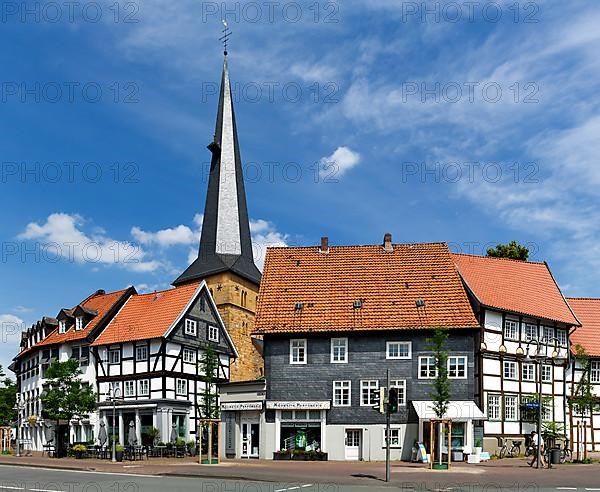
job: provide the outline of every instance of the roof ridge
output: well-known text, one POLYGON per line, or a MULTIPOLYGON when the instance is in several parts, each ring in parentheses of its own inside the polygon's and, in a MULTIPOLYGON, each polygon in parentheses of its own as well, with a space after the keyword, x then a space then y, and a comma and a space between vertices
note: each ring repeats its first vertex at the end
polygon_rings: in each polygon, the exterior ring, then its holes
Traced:
POLYGON ((156 291, 144 293, 143 294, 137 293, 130 297, 136 297, 142 297, 160 294, 165 293, 170 293, 176 291, 180 289, 194 285, 197 287, 202 282, 188 282, 190 283, 183 284, 175 287, 171 287, 160 291, 156 291))
MULTIPOLYGON (((286 250, 295 249, 311 249, 320 248, 320 245, 315 245, 293 246, 270 246, 267 248, 272 250, 276 249, 286 250)), ((397 246, 399 247, 403 246, 436 245, 444 245, 448 246, 446 242, 417 242, 413 243, 392 243, 393 246, 397 246)), ((348 245, 329 245, 329 248, 360 248, 375 247, 379 248, 382 247, 382 244, 378 243, 376 244, 348 245)))
POLYGON ((511 262, 515 263, 524 264, 544 265, 547 263, 544 261, 539 261, 519 260, 508 258, 497 257, 485 255, 479 255, 467 253, 459 253, 450 251, 451 255, 473 257, 481 259, 487 259, 494 260, 511 262))
POLYGON ((109 292, 103 291, 104 290, 102 289, 97 289, 94 293, 89 296, 83 301, 78 304, 72 308, 72 310, 76 309, 78 306, 82 306, 82 307, 88 302, 93 299, 98 297, 119 294, 126 292, 129 288, 130 290, 131 286, 126 288, 115 291, 109 292), (99 293, 102 291, 104 292, 103 293, 99 293))
POLYGON ((567 300, 585 300, 596 301, 600 301, 600 298, 588 297, 566 297, 567 300))

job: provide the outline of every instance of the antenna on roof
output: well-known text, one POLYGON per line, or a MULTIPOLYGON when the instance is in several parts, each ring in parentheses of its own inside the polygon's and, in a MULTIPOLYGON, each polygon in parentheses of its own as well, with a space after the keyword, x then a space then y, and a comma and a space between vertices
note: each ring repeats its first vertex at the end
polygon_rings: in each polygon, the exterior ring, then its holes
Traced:
POLYGON ((228 26, 227 20, 223 19, 222 18, 222 22, 224 26, 224 29, 222 30, 223 36, 218 39, 223 43, 224 49, 224 55, 227 56, 228 52, 227 50, 229 37, 230 37, 232 33, 228 26))

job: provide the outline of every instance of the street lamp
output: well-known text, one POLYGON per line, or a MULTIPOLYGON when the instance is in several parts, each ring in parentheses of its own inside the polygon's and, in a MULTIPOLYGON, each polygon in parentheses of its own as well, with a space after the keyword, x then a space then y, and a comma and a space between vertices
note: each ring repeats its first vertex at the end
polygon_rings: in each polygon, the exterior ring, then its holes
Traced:
POLYGON ((115 435, 116 421, 116 404, 117 400, 122 400, 120 387, 110 387, 109 390, 107 399, 112 401, 113 406, 112 429, 112 463, 116 462, 116 439, 115 435))
POLYGON ((21 413, 25 408, 25 403, 20 399, 20 395, 17 395, 17 399, 13 408, 17 412, 16 433, 16 457, 21 457, 20 450, 20 429, 21 413))
POLYGON ((539 469, 541 461, 541 448, 540 444, 541 436, 542 412, 542 364, 544 361, 549 359, 548 354, 548 347, 550 343, 553 343, 553 351, 551 357, 552 361, 560 357, 560 350, 557 344, 559 340, 553 337, 544 338, 544 353, 542 353, 542 345, 539 340, 533 339, 527 343, 525 352, 526 352, 524 362, 533 363, 537 364, 538 392, 537 423, 537 443, 535 443, 537 451, 536 468, 539 469), (530 355, 530 344, 536 344, 536 351, 532 359, 530 355))

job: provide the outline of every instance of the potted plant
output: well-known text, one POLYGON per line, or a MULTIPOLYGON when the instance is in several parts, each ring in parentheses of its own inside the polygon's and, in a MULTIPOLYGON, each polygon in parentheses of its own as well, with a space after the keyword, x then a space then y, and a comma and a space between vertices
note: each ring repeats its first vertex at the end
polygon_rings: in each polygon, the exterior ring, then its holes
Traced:
POLYGON ((316 458, 315 456, 316 461, 328 461, 328 453, 320 451, 316 451, 316 458))
POLYGON ((75 444, 72 449, 76 459, 82 459, 84 455, 84 454, 87 450, 86 446, 82 444, 75 444))
POLYGON ((197 452, 196 443, 194 440, 191 440, 187 442, 188 451, 190 456, 195 457, 197 452))
POLYGON ((34 415, 32 415, 27 418, 27 422, 28 422, 30 426, 35 426, 38 420, 38 417, 34 415))
POLYGON ((307 460, 306 459, 305 451, 303 450, 294 450, 292 456, 292 460, 303 461, 307 460))
POLYGON ((151 441, 152 446, 155 446, 159 444, 160 438, 160 431, 157 427, 152 427, 147 433, 148 437, 151 441))
POLYGON ((480 455, 480 454, 482 451, 482 443, 481 439, 477 439, 475 443, 474 451, 475 455, 480 455))
POLYGON ((115 449, 115 453, 117 462, 121 462, 123 461, 124 451, 124 447, 121 445, 116 445, 115 449))
POLYGON ((273 459, 276 460, 290 460, 292 455, 290 450, 284 450, 286 449, 282 450, 279 450, 273 453, 273 459))

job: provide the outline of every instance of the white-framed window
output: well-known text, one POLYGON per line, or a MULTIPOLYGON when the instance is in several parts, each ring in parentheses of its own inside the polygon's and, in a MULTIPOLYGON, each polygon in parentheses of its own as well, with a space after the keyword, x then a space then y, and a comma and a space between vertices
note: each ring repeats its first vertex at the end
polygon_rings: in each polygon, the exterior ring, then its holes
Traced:
POLYGON ((504 361, 503 372, 504 378, 506 379, 513 380, 517 380, 518 376, 517 372, 517 363, 513 361, 504 361))
POLYGON ((120 349, 112 349, 108 351, 108 363, 111 364, 118 364, 120 363, 121 355, 120 349))
POLYGON ((135 395, 135 382, 133 381, 125 381, 124 386, 124 397, 134 397, 135 395))
POLYGON ((518 420, 518 397, 514 395, 504 395, 504 417, 506 421, 514 421, 518 420))
POLYGON ((522 366, 522 380, 524 381, 528 381, 532 382, 535 381, 535 364, 531 363, 524 363, 522 366))
POLYGON ((348 338, 331 338, 330 361, 332 363, 348 363, 348 338))
POLYGON ((60 320, 59 323, 59 334, 63 334, 66 333, 66 320, 60 320))
POLYGON ((501 420, 501 407, 500 409, 501 396, 494 394, 489 394, 487 401, 487 411, 489 420, 501 420))
POLYGON ((518 321, 506 319, 504 325, 504 338, 510 340, 518 340, 518 321))
POLYGON ((187 380, 185 379, 176 379, 176 394, 182 396, 187 396, 188 392, 187 380))
POLYGON ((551 365, 547 365, 543 364, 541 368, 541 381, 544 382, 552 382, 552 369, 553 369, 551 365))
POLYGON ((433 379, 437 377, 436 359, 432 356, 420 356, 418 360, 419 364, 419 379, 433 379))
POLYGON ((360 380, 361 396, 361 406, 375 406, 377 398, 379 389, 379 380, 360 380))
POLYGON ((192 363, 192 364, 196 362, 196 354, 195 350, 188 348, 184 348, 183 351, 183 361, 186 363, 192 363))
POLYGON ((411 359, 412 355, 412 346, 411 342, 401 341, 390 341, 386 343, 386 359, 411 359))
POLYGON ((567 331, 563 329, 557 329, 556 332, 556 337, 558 340, 558 345, 562 347, 567 347, 568 343, 568 338, 567 331))
POLYGON ((524 332, 523 334, 525 341, 537 340, 539 335, 538 333, 538 329, 537 325, 528 323, 524 323, 524 332))
POLYGON ((333 381, 333 406, 338 407, 347 407, 351 405, 351 381, 345 380, 347 381, 333 381))
MULTIPOLYGON (((402 448, 402 437, 401 428, 397 427, 390 427, 390 448, 402 448)), ((386 429, 384 426, 382 430, 383 434, 383 441, 382 447, 385 448, 386 446, 386 429)))
POLYGON ((542 401, 542 420, 545 421, 549 421, 553 420, 553 412, 554 402, 552 397, 548 397, 550 398, 543 398, 542 401))
POLYGON ((307 340, 305 339, 290 339, 290 364, 307 364, 307 359, 306 354, 307 340))
POLYGON ((79 331, 83 329, 84 327, 84 318, 81 316, 77 317, 76 318, 76 323, 75 325, 76 331, 79 331))
POLYGON ((590 375, 589 379, 591 383, 600 383, 600 361, 592 361, 590 364, 590 375))
POLYGON ((467 379, 467 356, 449 356, 447 362, 448 378, 453 379, 467 379))
POLYGON ((543 326, 542 331, 542 342, 548 344, 548 343, 552 343, 554 342, 550 342, 554 337, 554 329, 553 327, 543 326))
POLYGON ((138 395, 141 396, 149 396, 150 393, 149 388, 149 380, 147 379, 143 379, 138 382, 138 395))
POLYGON ((187 319, 185 321, 185 328, 184 330, 186 335, 197 336, 197 320, 187 319))
POLYGON ((208 340, 214 342, 219 342, 219 330, 218 326, 210 325, 208 325, 208 340))
POLYGON ((406 380, 390 380, 390 388, 394 388, 398 389, 398 406, 406 406, 407 399, 406 392, 406 380))
POLYGON ((136 361, 147 361, 148 359, 148 347, 147 345, 143 345, 141 346, 137 346, 136 349, 136 361))

